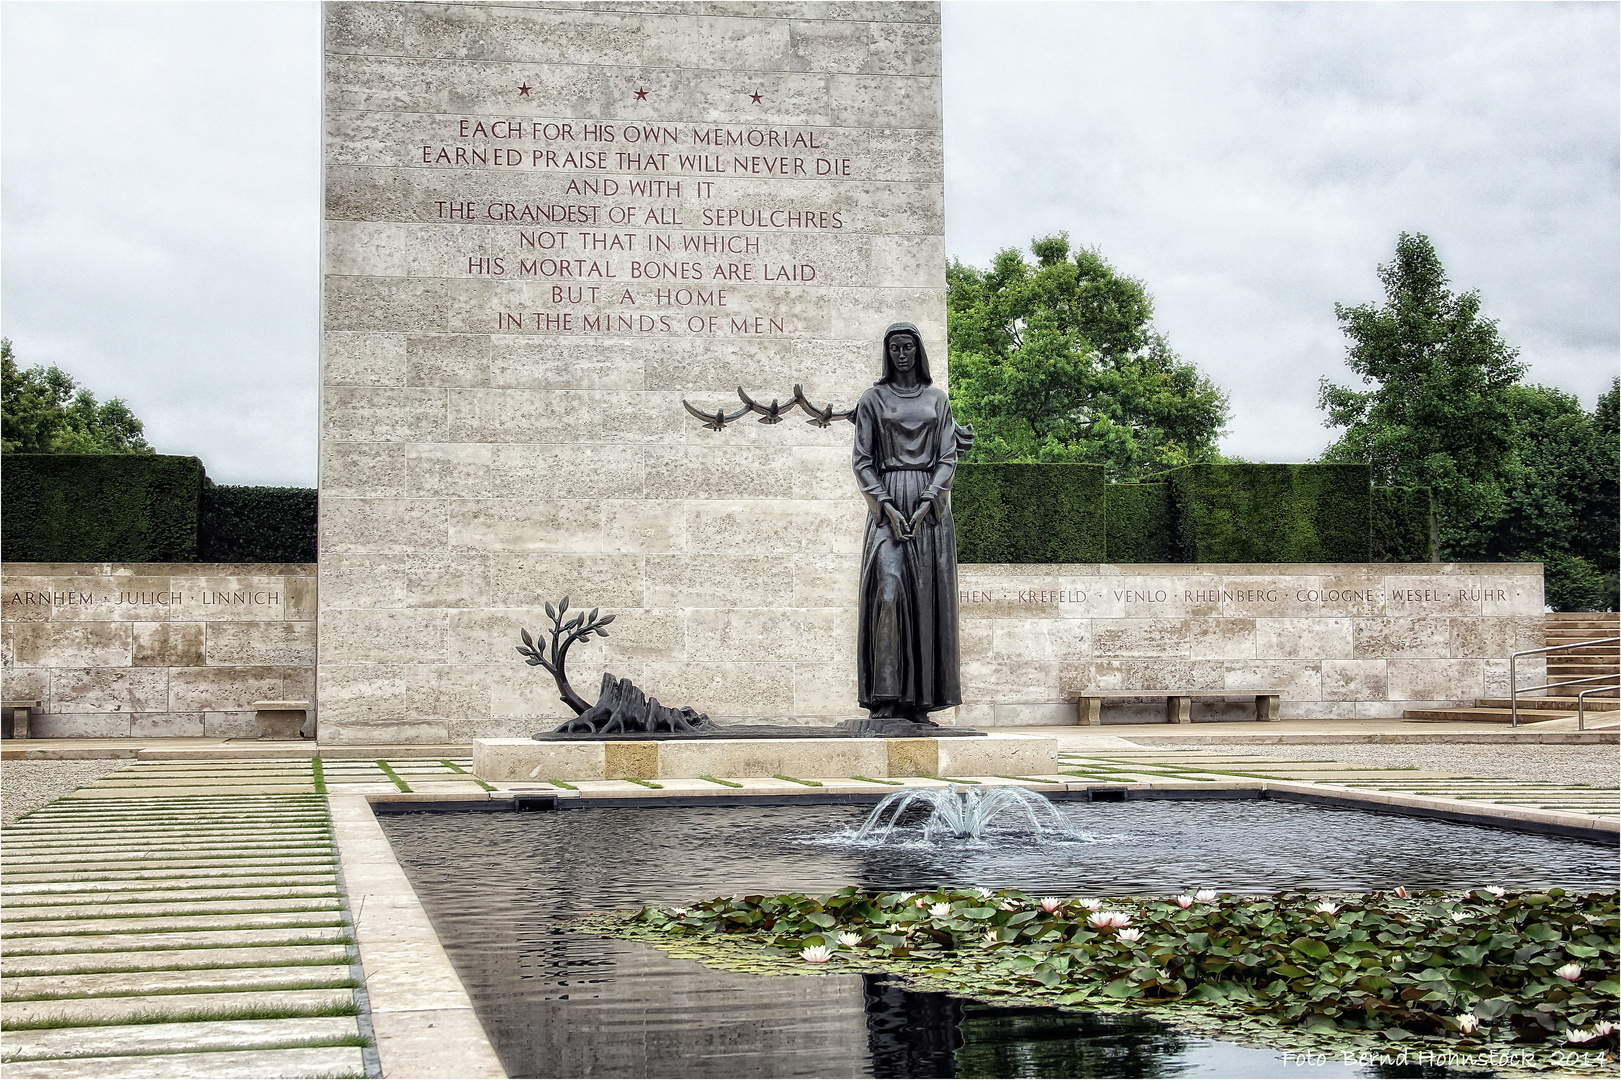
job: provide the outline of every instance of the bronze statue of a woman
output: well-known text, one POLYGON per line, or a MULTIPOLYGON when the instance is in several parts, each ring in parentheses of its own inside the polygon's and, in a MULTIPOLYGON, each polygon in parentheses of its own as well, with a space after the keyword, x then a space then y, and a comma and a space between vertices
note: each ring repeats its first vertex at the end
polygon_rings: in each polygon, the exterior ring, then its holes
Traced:
POLYGON ((858 699, 872 718, 871 727, 908 722, 933 726, 927 714, 961 704, 957 626, 956 543, 949 496, 958 459, 972 444, 972 432, 955 424, 946 393, 932 384, 927 355, 916 325, 902 322, 886 329, 882 351, 883 377, 861 397, 855 409, 854 474, 869 506, 861 563, 858 645, 858 699))

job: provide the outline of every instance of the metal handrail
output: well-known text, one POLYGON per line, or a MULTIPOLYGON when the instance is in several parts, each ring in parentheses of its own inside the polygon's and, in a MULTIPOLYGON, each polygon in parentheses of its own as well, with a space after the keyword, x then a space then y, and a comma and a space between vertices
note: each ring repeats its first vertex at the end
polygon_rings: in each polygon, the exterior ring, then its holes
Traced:
POLYGON ((1618 679, 1613 685, 1595 687, 1579 692, 1577 696, 1578 704, 1577 721, 1577 731, 1585 731, 1585 700, 1588 695, 1614 690, 1621 690, 1621 677, 1613 676, 1606 676, 1606 678, 1618 679))
MULTIPOLYGON (((1522 656, 1558 652, 1570 649, 1602 644, 1621 643, 1621 636, 1570 643, 1559 646, 1515 652, 1510 656, 1510 696, 1511 728, 1517 727, 1517 660, 1522 656)), ((1573 685, 1578 682, 1594 680, 1590 678, 1586 680, 1575 680, 1570 683, 1550 684, 1542 687, 1528 688, 1527 692, 1533 689, 1549 689, 1559 685, 1573 685)))

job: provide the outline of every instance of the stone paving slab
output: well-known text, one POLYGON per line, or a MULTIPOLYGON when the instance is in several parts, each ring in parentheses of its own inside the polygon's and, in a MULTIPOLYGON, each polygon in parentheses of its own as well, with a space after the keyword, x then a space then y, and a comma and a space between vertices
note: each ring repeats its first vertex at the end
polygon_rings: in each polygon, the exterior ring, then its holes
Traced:
POLYGON ((6 876, 8 888, 21 884, 75 884, 89 882, 104 882, 126 888, 128 882, 147 881, 193 881, 202 880, 221 881, 241 878, 284 877, 293 875, 309 877, 334 877, 334 860, 322 860, 282 864, 273 867, 273 873, 262 874, 257 866, 236 866, 210 874, 201 873, 211 867, 146 868, 105 871, 62 871, 31 873, 24 871, 9 871, 6 876))
POLYGON ((172 930, 156 933, 108 934, 74 936, 41 936, 5 940, 3 956, 34 956, 53 953, 92 955, 123 950, 159 951, 168 950, 208 950, 232 947, 282 947, 305 941, 341 943, 350 936, 347 926, 335 925, 323 927, 261 928, 238 930, 172 930))
POLYGON ((106 973, 124 971, 148 971, 158 968, 214 968, 228 966, 267 966, 313 963, 350 963, 347 946, 341 945, 309 945, 305 946, 257 946, 241 948, 157 949, 124 952, 72 953, 42 956, 8 955, 0 964, 0 974, 7 978, 67 974, 106 973))
POLYGON ((339 900, 340 896, 334 882, 327 885, 302 886, 172 890, 143 890, 139 892, 91 892, 13 893, 9 890, 2 906, 5 910, 25 915, 31 910, 46 907, 65 907, 81 905, 117 905, 192 904, 248 900, 291 899, 302 900, 325 899, 339 900))
POLYGON ((90 903, 64 908, 30 908, 20 910, 6 916, 9 922, 31 925, 37 923, 105 917, 110 918, 136 918, 162 916, 179 917, 269 913, 338 911, 342 902, 335 897, 328 900, 317 898, 226 900, 196 903, 159 901, 121 904, 90 903))
MULTIPOLYGON (((171 789, 170 793, 178 797, 193 795, 208 795, 227 790, 244 795, 271 795, 276 794, 303 795, 316 794, 313 784, 300 785, 230 786, 219 785, 197 786, 171 789)), ((152 792, 144 789, 125 789, 106 788, 86 793, 84 788, 65 797, 71 799, 135 799, 148 797, 152 792)))
MULTIPOLYGON (((173 918, 151 917, 147 918, 99 918, 68 920, 44 920, 29 922, 6 920, 6 937, 29 937, 53 935, 124 933, 147 931, 161 932, 178 929, 173 918)), ((209 916, 194 916, 187 920, 185 929, 234 929, 285 928, 303 926, 344 926, 344 917, 341 911, 329 910, 308 913, 252 914, 209 916)))
POLYGON ((117 996, 147 993, 199 993, 225 989, 237 990, 329 987, 348 980, 351 975, 346 958, 342 965, 97 973, 11 978, 0 979, 0 996, 9 1001, 41 999, 48 996, 66 997, 117 996))
POLYGON ((338 1013, 353 1008, 354 998, 350 989, 262 991, 66 999, 10 1002, 5 1007, 6 1024, 13 1028, 46 1021, 86 1025, 124 1024, 143 1018, 161 1016, 164 1023, 180 1019, 204 1019, 255 1010, 306 1012, 313 1016, 338 1013))
POLYGON ((7 1062, 52 1057, 99 1057, 122 1055, 285 1047, 292 1043, 355 1038, 360 1032, 355 1017, 323 1017, 272 1021, 250 1020, 86 1027, 9 1032, 0 1059, 7 1062))
POLYGON ((126 1057, 72 1058, 16 1063, 7 1069, 7 1076, 40 1080, 96 1080, 137 1076, 163 1077, 167 1080, 257 1080, 273 1078, 362 1077, 366 1075, 361 1050, 351 1047, 324 1047, 316 1048, 199 1053, 126 1057))

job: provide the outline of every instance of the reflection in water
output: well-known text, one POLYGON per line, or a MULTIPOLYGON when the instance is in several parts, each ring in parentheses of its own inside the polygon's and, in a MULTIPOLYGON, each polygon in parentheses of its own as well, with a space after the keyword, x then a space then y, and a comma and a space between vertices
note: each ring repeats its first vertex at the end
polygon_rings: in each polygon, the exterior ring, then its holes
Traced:
POLYGON ((382 823, 471 996, 509 1075, 516 1077, 1111 1076, 1379 1076, 1351 1065, 1301 1070, 1269 1052, 1179 1035, 1147 1020, 1045 1009, 993 1008, 944 995, 908 993, 883 977, 758 975, 710 970, 638 943, 593 938, 565 929, 585 912, 692 901, 732 893, 832 890, 853 883, 872 888, 985 885, 1059 894, 1165 893, 1192 885, 1261 892, 1298 885, 1352 891, 1395 886, 1556 885, 1602 888, 1614 881, 1615 852, 1597 845, 1365 813, 1265 802, 1066 804, 1063 811, 1097 841, 1038 848, 1002 843, 993 833, 978 844, 874 849, 826 842, 862 821, 863 807, 586 809, 546 814, 419 814, 382 816, 382 823))

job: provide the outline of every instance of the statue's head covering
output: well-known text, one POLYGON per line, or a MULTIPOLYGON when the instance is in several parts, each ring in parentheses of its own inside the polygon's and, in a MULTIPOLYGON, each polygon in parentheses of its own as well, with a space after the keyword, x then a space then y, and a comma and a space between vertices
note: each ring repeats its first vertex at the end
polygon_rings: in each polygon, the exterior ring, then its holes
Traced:
POLYGON ((893 381, 896 374, 890 359, 888 347, 890 338, 898 334, 908 334, 913 337, 917 345, 917 358, 916 371, 921 384, 932 385, 928 359, 921 334, 915 324, 908 322, 898 322, 891 325, 886 329, 881 350, 882 375, 877 384, 881 385, 893 381))

